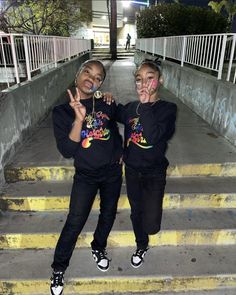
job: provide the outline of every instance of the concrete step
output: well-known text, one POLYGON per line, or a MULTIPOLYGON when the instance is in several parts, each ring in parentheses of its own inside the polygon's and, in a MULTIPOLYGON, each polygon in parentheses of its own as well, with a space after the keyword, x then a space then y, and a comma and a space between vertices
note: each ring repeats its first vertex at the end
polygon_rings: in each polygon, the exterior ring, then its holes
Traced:
MULTIPOLYGON (((111 55, 112 56, 109 52, 93 52, 92 55, 93 58, 103 60, 107 60, 111 59, 111 55)), ((117 52, 117 59, 129 59, 133 57, 134 55, 134 53, 132 52, 126 51, 128 52, 123 51, 125 52, 117 52)))
MULTIPOLYGON (((14 166, 10 165, 5 167, 5 178, 8 183, 12 182, 23 181, 34 181, 38 180, 43 181, 67 181, 72 179, 74 174, 74 167, 69 165, 67 166, 48 166, 14 166)), ((216 163, 194 164, 182 164, 170 165, 167 172, 168 176, 179 177, 205 176, 220 176, 227 177, 236 176, 236 162, 231 162, 229 163, 216 163)))
MULTIPOLYGON (((178 247, 155 247, 150 249, 146 255, 144 264, 138 269, 133 269, 130 265, 130 257, 135 248, 116 248, 108 249, 108 256, 112 258, 110 270, 105 273, 99 271, 96 267, 91 255, 90 249, 75 249, 72 257, 70 266, 67 271, 65 277, 65 294, 125 294, 136 293, 147 294, 150 292, 157 294, 167 292, 187 292, 209 290, 219 291, 227 288, 236 290, 236 276, 235 269, 236 259, 234 246, 219 246, 215 247, 207 246, 190 247, 184 246, 178 247)), ((53 257, 53 250, 16 250, 1 252, 2 267, 0 269, 0 294, 48 294, 49 286, 49 280, 51 273, 50 267, 53 257)))
MULTIPOLYGON (((110 48, 106 48, 96 47, 91 51, 94 52, 110 52, 110 48)), ((126 52, 128 51, 124 48, 117 48, 117 52, 126 52)), ((134 53, 136 50, 133 48, 129 48, 131 49, 127 50, 134 53)))
MULTIPOLYGON (((236 231, 235 227, 236 221, 236 209, 179 209, 177 210, 164 210, 162 224, 162 230, 156 235, 150 236, 150 245, 156 246, 173 245, 236 245, 236 231)), ((32 212, 28 213, 18 212, 1 213, 0 224, 0 249, 35 249, 54 248, 62 228, 66 219, 67 212, 32 212)), ((119 247, 134 246, 135 244, 130 218, 130 210, 119 210, 112 231, 110 235, 108 244, 112 247, 119 247)), ((92 240, 93 232, 96 226, 99 213, 97 210, 92 211, 78 240, 77 247, 88 247, 92 240)))
MULTIPOLYGON (((221 289, 211 291, 207 290, 195 291, 177 292, 154 292, 156 293, 150 292, 146 292, 142 293, 141 290, 139 293, 135 292, 125 292, 119 293, 121 292, 111 292, 101 293, 104 295, 123 295, 121 294, 130 295, 138 295, 142 294, 149 295, 235 295, 236 291, 235 288, 231 288, 225 287, 227 288, 219 288, 221 289)), ((88 294, 88 293, 84 295, 92 295, 92 293, 88 294)), ((38 295, 44 295, 42 294, 35 294, 38 295)))
MULTIPOLYGON (((187 177, 183 178, 175 177, 168 177, 167 180, 166 191, 164 199, 164 209, 191 208, 236 208, 236 177, 225 177, 221 178, 217 177, 187 177)), ((13 211, 53 211, 68 210, 69 202, 69 197, 72 185, 72 181, 62 182, 40 182, 34 181, 36 182, 20 182, 7 184, 2 190, 0 194, 0 209, 4 211, 8 210, 13 211)), ((118 207, 121 209, 129 209, 129 203, 127 199, 125 181, 122 186, 121 194, 118 207)), ((94 209, 99 209, 99 199, 98 197, 94 203, 94 209)))

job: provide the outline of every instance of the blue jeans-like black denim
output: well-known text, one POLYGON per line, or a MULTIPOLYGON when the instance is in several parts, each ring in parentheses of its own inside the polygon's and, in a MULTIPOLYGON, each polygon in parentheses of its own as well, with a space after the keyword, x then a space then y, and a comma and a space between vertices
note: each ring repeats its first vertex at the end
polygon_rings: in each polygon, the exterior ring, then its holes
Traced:
POLYGON ((160 170, 155 170, 147 172, 140 172, 131 168, 126 166, 125 171, 127 191, 129 201, 131 208, 131 219, 135 236, 137 247, 139 249, 143 249, 147 248, 149 240, 148 235, 151 234, 155 234, 160 231, 162 215, 162 209, 163 199, 166 182, 166 169, 160 170))
POLYGON ((117 210, 117 205, 120 194, 122 179, 122 167, 118 163, 95 171, 77 172, 75 175, 71 194, 69 212, 66 222, 62 231, 55 250, 54 259, 52 266, 53 269, 59 271, 65 271, 68 266, 79 235, 81 232, 85 224, 91 210, 97 192, 100 191, 100 213, 97 226, 94 234, 94 238, 91 244, 92 249, 103 250, 107 244, 107 239, 114 222, 117 210))

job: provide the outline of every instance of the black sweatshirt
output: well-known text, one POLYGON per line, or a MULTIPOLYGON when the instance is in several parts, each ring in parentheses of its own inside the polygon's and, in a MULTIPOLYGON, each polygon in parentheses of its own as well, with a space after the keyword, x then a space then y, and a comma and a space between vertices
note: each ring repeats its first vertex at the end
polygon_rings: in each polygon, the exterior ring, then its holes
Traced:
POLYGON ((173 103, 161 100, 154 103, 146 103, 142 104, 138 101, 130 102, 124 106, 119 104, 117 108, 117 115, 116 117, 117 121, 125 125, 125 139, 123 160, 127 166, 140 171, 149 171, 154 169, 157 170, 162 171, 167 168, 169 163, 165 155, 167 148, 167 141, 173 136, 175 129, 177 106, 173 103))
POLYGON ((122 154, 122 139, 119 133, 116 121, 114 119, 117 107, 115 103, 108 105, 101 99, 95 101, 95 111, 96 115, 92 114, 93 100, 94 99, 90 98, 81 100, 81 102, 86 108, 86 116, 82 126, 80 142, 74 142, 69 137, 75 117, 74 111, 68 103, 57 106, 53 109, 53 120, 54 134, 56 139, 57 147, 61 154, 66 158, 74 158, 74 165, 77 170, 89 170, 100 169, 107 165, 111 165, 118 162, 122 154))

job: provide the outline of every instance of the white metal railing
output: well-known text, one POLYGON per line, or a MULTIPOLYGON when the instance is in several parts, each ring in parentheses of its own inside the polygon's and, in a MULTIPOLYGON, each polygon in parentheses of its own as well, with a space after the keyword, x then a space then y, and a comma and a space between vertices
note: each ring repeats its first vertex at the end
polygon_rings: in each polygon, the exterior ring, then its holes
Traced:
POLYGON ((31 80, 33 73, 34 75, 40 72, 45 71, 53 67, 57 67, 59 63, 70 59, 91 50, 91 40, 81 39, 69 37, 63 37, 36 35, 14 34, 0 34, 0 83, 6 83, 7 87, 13 84, 20 84, 21 78, 25 80, 31 80))
POLYGON ((167 37, 149 38, 137 39, 136 45, 136 49, 155 55, 162 56, 164 60, 167 58, 179 61, 182 67, 185 64, 190 64, 202 68, 204 68, 217 73, 217 78, 236 83, 236 50, 235 46, 236 42, 236 34, 209 34, 207 35, 198 35, 176 36, 167 37))

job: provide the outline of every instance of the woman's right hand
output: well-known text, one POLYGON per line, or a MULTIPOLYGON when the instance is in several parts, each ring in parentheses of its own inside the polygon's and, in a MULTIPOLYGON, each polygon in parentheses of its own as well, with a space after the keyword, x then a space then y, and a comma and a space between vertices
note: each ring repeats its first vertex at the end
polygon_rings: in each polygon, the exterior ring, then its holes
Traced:
POLYGON ((67 89, 67 93, 68 92, 70 99, 70 103, 69 103, 72 109, 74 110, 75 114, 75 121, 83 122, 85 118, 86 114, 86 108, 80 101, 81 97, 78 89, 76 86, 76 94, 74 97, 69 89, 67 89))

